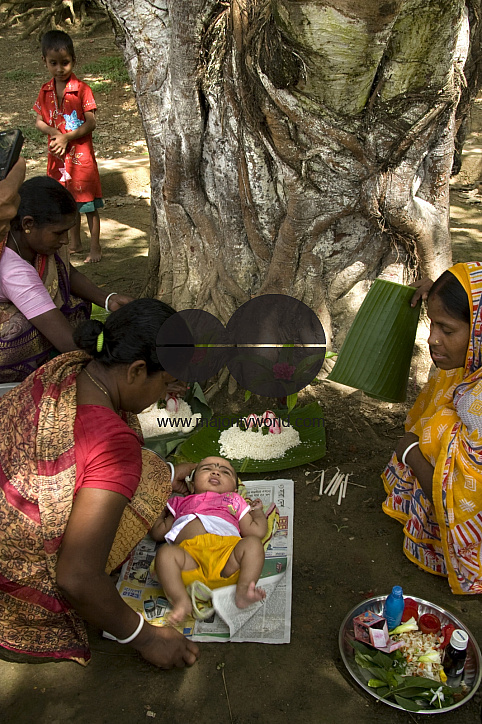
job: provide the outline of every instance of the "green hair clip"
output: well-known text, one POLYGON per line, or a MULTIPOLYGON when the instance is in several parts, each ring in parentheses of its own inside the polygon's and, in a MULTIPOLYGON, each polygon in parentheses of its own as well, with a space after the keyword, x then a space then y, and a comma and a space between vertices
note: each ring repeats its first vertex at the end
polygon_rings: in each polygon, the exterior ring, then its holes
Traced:
POLYGON ((96 347, 97 352, 100 353, 102 350, 104 342, 104 333, 105 332, 101 331, 97 338, 96 347))

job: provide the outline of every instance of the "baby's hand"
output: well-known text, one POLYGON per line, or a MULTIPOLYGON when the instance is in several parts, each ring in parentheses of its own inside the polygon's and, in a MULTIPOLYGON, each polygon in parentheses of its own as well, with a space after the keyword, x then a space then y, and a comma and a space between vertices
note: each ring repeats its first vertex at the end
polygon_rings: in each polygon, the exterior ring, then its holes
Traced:
POLYGON ((262 500, 258 498, 258 499, 253 500, 251 503, 251 508, 252 512, 254 510, 261 509, 263 508, 263 504, 262 500))
POLYGON ((184 479, 195 469, 196 465, 195 463, 181 463, 176 465, 174 469, 174 478, 172 482, 172 490, 183 495, 188 494, 189 490, 187 485, 184 479))

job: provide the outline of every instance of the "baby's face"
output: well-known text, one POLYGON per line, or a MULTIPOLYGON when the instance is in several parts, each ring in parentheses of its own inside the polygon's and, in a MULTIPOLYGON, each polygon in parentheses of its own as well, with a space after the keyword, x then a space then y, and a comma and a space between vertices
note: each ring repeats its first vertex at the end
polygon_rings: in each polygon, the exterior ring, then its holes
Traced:
POLYGON ((223 493, 236 491, 237 475, 229 461, 219 457, 209 457, 202 460, 197 467, 194 477, 194 493, 212 492, 223 493))

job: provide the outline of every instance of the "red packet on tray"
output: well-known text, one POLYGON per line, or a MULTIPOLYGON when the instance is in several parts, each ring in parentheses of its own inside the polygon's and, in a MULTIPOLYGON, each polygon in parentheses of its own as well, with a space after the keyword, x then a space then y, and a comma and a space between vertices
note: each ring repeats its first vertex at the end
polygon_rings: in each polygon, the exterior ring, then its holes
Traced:
POLYGON ((403 643, 402 641, 396 642, 392 641, 389 636, 386 620, 380 616, 371 611, 366 611, 353 619, 354 635, 356 639, 364 643, 369 644, 385 653, 389 653, 401 647, 403 643))

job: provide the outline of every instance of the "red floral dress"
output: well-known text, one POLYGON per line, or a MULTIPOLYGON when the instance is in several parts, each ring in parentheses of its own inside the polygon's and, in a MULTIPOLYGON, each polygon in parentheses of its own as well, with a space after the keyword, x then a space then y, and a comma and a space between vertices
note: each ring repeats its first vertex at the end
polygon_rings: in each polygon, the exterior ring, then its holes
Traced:
MULTIPOLYGON (((67 145, 65 157, 61 158, 49 152, 48 157, 47 175, 61 182, 72 194, 78 203, 86 203, 102 197, 100 179, 94 152, 91 133, 82 137, 75 140, 67 145)), ((49 126, 57 128, 62 133, 77 129, 85 120, 85 111, 93 111, 97 108, 92 91, 89 86, 72 74, 66 86, 59 110, 54 79, 44 84, 41 89, 33 108, 49 126)))

